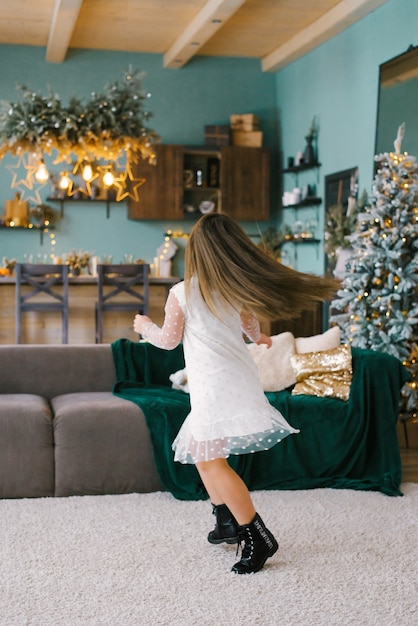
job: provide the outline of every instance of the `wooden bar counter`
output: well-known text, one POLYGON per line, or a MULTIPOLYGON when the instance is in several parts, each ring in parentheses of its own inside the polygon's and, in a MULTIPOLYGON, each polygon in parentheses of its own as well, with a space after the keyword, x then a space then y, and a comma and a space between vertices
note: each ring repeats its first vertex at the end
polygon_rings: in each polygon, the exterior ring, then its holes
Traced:
MULTIPOLYGON (((76 277, 70 277, 69 300, 69 335, 68 344, 86 344, 95 342, 95 304, 97 300, 97 278, 86 274, 76 277)), ((23 334, 22 343, 41 344, 54 344, 61 343, 61 313, 49 312, 28 312, 23 314, 22 321, 23 334)), ((0 344, 15 344, 15 276, 0 276, 0 344)), ((137 341, 139 336, 132 330, 133 317, 132 313, 114 312, 104 313, 104 343, 110 343, 122 337, 137 341)), ((150 298, 149 315, 156 323, 161 324, 164 318, 164 307, 170 287, 182 279, 175 277, 150 277, 150 298)))

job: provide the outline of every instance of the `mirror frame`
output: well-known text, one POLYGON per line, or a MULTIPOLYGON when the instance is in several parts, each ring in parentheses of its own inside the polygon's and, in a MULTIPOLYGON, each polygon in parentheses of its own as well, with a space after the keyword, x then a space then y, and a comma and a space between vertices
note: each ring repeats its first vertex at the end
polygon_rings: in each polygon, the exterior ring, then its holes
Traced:
MULTIPOLYGON (((398 55, 379 65, 378 94, 375 133, 374 156, 382 151, 378 151, 379 119, 381 115, 381 95, 382 85, 390 86, 407 80, 413 78, 418 78, 418 47, 411 44, 406 51, 398 55)), ((397 138, 396 137, 397 126, 394 130, 393 139, 397 138)), ((390 147, 384 151, 390 151, 390 147)))

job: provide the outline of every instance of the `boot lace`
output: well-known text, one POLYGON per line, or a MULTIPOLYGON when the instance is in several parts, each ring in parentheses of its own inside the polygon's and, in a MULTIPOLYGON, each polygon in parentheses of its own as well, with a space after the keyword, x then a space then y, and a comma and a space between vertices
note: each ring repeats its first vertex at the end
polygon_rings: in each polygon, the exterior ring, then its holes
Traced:
POLYGON ((251 559, 254 549, 254 543, 253 538, 251 532, 249 528, 245 528, 238 531, 238 540, 236 554, 236 558, 241 548, 241 560, 246 559, 251 559))

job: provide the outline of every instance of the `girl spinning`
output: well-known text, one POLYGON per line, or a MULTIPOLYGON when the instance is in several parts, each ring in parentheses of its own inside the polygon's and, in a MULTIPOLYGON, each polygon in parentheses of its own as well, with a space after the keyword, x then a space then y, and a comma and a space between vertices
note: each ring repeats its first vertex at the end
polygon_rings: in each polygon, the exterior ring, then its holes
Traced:
POLYGON ((133 329, 156 347, 171 350, 182 341, 190 394, 191 409, 172 445, 177 462, 195 464, 210 498, 216 518, 215 528, 208 536, 208 541, 215 544, 244 542, 241 559, 232 567, 232 571, 241 574, 257 572, 278 549, 278 543, 255 509, 249 492, 244 482, 228 463, 228 456, 267 450, 282 441, 289 435, 300 432, 288 423, 281 413, 269 404, 263 391, 256 366, 244 342, 242 332, 254 343, 271 346, 271 338, 260 332, 257 316, 273 319, 293 319, 316 302, 332 297, 339 284, 333 279, 300 273, 282 265, 255 246, 236 221, 226 215, 213 213, 201 217, 192 230, 186 249, 184 281, 171 288, 166 302, 164 323, 161 329, 145 315, 136 315, 133 329))

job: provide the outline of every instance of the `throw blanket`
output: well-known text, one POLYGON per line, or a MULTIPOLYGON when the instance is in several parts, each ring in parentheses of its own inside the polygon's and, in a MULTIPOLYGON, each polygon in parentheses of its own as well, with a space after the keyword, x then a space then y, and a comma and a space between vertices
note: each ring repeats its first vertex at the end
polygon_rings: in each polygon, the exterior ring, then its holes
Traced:
MULTIPOLYGON (((367 350, 353 348, 353 377, 349 401, 300 395, 292 396, 291 389, 265 393, 268 399, 300 433, 289 437, 269 450, 250 455, 234 456, 229 459, 231 465, 243 479, 250 490, 327 488, 344 488, 378 491, 391 496, 402 495, 400 488, 402 473, 396 427, 400 390, 408 378, 407 372, 398 359, 390 355, 367 350)), ((177 499, 188 500, 206 499, 207 495, 194 465, 185 465, 174 462, 171 444, 190 409, 189 396, 182 391, 171 389, 169 375, 185 367, 182 345, 171 351, 165 351, 146 343, 134 343, 126 339, 121 339, 111 344, 117 378, 113 390, 116 395, 136 403, 143 411, 151 437, 156 465, 162 483, 177 499)))

